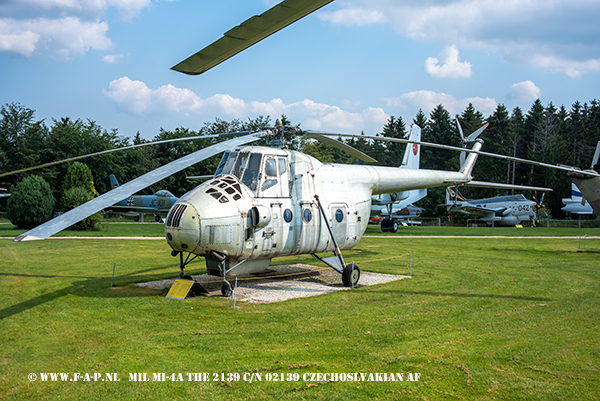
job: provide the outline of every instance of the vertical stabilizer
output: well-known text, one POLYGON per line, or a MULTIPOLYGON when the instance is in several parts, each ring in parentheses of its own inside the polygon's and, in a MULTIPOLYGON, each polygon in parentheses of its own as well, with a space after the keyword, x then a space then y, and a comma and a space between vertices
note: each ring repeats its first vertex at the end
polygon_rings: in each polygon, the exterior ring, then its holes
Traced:
POLYGON ((113 189, 120 186, 114 174, 110 174, 110 180, 111 186, 113 189))
MULTIPOLYGON (((420 145, 415 143, 413 144, 408 143, 405 151, 401 167, 412 169, 419 169, 420 159, 420 145)), ((412 125, 408 140, 420 142, 421 138, 421 128, 416 125, 412 125)))

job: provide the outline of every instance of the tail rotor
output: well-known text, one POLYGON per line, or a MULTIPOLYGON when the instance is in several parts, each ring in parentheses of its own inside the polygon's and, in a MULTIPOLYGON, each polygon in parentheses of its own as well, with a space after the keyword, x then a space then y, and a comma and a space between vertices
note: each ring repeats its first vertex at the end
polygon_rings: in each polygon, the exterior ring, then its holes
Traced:
MULTIPOLYGON (((474 142, 478 137, 489 125, 489 123, 485 124, 477 130, 472 133, 467 137, 465 139, 464 133, 460 124, 458 117, 456 117, 456 120, 460 136, 461 136, 461 147, 466 148, 470 144, 474 142)), ((460 165, 462 166, 464 164, 466 157, 466 153, 461 151, 460 156, 460 165)))

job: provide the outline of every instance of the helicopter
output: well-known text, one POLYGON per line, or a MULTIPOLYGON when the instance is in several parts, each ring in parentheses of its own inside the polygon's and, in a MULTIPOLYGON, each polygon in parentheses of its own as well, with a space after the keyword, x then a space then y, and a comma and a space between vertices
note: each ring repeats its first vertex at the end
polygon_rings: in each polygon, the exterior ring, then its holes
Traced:
MULTIPOLYGON (((204 256, 208 274, 220 276, 224 280, 222 294, 231 294, 231 285, 227 279, 237 275, 254 273, 267 269, 273 257, 306 254, 311 254, 341 274, 343 284, 348 287, 357 286, 360 276, 360 268, 353 263, 346 263, 341 252, 357 245, 368 226, 372 195, 464 183, 472 180, 471 173, 478 155, 471 152, 458 172, 374 166, 321 163, 315 158, 298 151, 262 146, 244 146, 264 136, 282 141, 293 135, 304 135, 310 138, 320 139, 326 135, 284 126, 278 121, 276 125, 256 132, 235 133, 238 137, 208 147, 174 161, 114 189, 15 238, 15 242, 45 238, 161 179, 215 154, 224 153, 212 180, 206 181, 182 196, 171 208, 165 222, 165 234, 172 255, 180 257, 180 276, 185 277, 184 268, 198 257, 204 256), (316 254, 333 251, 333 256, 325 257, 316 254)), ((325 140, 366 161, 372 159, 342 142, 327 137, 325 140)), ((478 139, 472 147, 476 151, 482 147, 483 141, 478 139)))

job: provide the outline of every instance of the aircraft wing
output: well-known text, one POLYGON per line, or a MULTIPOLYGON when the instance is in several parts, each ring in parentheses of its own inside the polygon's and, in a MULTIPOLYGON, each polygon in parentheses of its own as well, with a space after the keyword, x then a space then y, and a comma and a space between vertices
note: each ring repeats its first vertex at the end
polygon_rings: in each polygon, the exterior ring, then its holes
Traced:
POLYGON ((85 218, 90 216, 155 183, 173 174, 212 156, 237 146, 257 140, 262 132, 252 134, 221 142, 190 154, 165 165, 112 190, 84 204, 38 226, 31 230, 14 238, 13 241, 17 242, 42 239, 49 237, 85 218))
POLYGON ((254 16, 226 32, 223 37, 171 68, 176 71, 191 75, 199 75, 258 42, 320 8, 334 0, 285 0, 258 16, 254 16))
POLYGON ((489 208, 479 207, 475 205, 470 205, 468 206, 456 206, 459 208, 465 211, 467 211, 474 214, 491 214, 500 213, 504 212, 507 208, 506 207, 494 208, 489 208))

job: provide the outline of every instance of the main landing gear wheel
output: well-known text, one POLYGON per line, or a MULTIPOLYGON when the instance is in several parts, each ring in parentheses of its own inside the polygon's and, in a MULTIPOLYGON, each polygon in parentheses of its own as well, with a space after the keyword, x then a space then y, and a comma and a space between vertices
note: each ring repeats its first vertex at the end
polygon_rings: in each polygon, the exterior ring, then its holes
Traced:
POLYGON ((154 218, 155 218, 155 222, 160 222, 161 220, 161 216, 159 215, 155 215, 154 218))
POLYGON ((135 215, 137 216, 134 216, 134 220, 135 222, 139 222, 140 218, 139 215, 135 215))
POLYGON ((344 286, 349 287, 355 287, 360 279, 360 269, 353 262, 344 268, 342 275, 342 281, 344 286))
POLYGON ((396 233, 398 230, 398 222, 394 220, 388 219, 386 219, 381 222, 381 231, 384 232, 389 232, 396 233))
POLYGON ((233 291, 230 284, 226 282, 222 285, 221 292, 224 297, 229 297, 231 296, 233 291))

